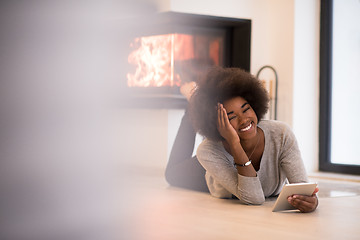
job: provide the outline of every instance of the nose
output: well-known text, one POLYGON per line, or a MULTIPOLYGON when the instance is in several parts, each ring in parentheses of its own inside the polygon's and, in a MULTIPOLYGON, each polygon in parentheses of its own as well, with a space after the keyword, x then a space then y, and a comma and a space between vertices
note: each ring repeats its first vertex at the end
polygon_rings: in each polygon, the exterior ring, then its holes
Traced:
POLYGON ((246 127, 248 123, 249 122, 247 118, 241 115, 239 117, 238 115, 237 122, 237 123, 240 129, 241 128, 246 127))

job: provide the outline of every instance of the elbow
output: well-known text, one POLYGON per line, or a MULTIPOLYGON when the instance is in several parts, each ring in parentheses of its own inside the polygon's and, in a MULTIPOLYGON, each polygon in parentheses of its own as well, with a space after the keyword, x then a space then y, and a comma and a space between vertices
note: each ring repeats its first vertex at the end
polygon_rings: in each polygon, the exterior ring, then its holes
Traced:
POLYGON ((262 205, 265 201, 265 197, 263 196, 255 196, 251 197, 251 196, 246 197, 242 196, 244 197, 239 198, 240 201, 245 204, 250 205, 262 205))
POLYGON ((262 198, 256 199, 250 204, 255 205, 261 205, 265 202, 265 198, 264 197, 262 198))

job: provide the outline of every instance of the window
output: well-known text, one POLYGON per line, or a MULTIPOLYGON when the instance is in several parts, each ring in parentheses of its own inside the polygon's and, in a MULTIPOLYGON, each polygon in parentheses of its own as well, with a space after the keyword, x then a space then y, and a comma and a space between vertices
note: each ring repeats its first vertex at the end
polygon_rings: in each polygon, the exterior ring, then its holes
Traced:
POLYGON ((358 24, 360 21, 360 0, 321 0, 320 55, 320 170, 341 173, 356 174, 360 174, 360 126, 358 126, 357 121, 360 117, 360 95, 359 91, 360 87, 360 25, 358 24))

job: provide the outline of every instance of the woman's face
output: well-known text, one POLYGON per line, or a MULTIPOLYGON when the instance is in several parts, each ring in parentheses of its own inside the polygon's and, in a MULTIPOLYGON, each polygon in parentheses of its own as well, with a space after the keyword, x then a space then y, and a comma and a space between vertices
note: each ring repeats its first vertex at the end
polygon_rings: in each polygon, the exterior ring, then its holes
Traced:
POLYGON ((240 97, 235 97, 224 102, 223 105, 227 113, 228 117, 230 123, 237 132, 241 140, 242 139, 250 139, 256 136, 258 120, 256 114, 249 104, 244 98, 240 97))

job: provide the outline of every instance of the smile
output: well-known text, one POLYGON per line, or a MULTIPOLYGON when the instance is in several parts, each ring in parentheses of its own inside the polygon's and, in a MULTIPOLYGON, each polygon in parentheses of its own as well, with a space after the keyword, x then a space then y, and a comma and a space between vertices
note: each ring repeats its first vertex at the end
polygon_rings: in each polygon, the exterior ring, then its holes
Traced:
POLYGON ((248 131, 252 126, 252 123, 250 123, 250 125, 242 129, 239 130, 242 132, 248 131))

